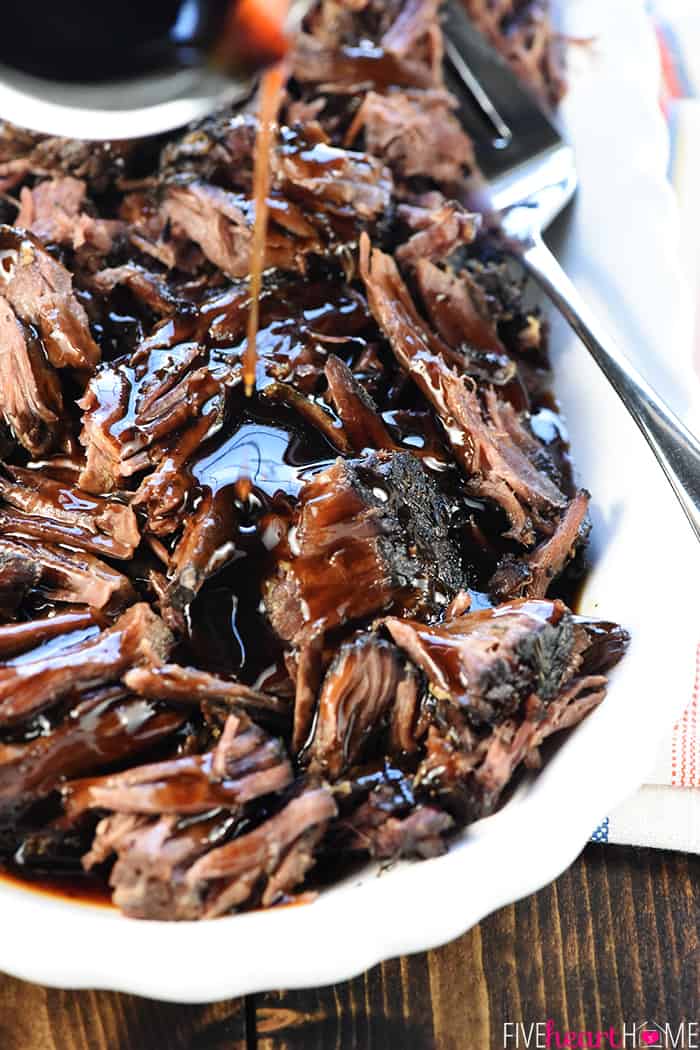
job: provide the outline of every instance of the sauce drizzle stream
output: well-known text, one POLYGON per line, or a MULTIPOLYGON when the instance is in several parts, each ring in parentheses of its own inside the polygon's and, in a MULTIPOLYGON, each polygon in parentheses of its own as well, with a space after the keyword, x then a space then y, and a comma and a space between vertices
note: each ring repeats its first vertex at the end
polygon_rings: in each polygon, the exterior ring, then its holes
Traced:
POLYGON ((255 388, 257 354, 256 346, 259 316, 259 303, 265 259, 265 249, 268 220, 268 197, 271 177, 270 160, 277 128, 277 119, 282 92, 287 74, 286 63, 281 61, 266 71, 261 79, 259 121, 255 148, 253 189, 255 213, 250 270, 250 297, 251 301, 247 331, 247 342, 243 362, 243 377, 246 396, 251 396, 255 388))

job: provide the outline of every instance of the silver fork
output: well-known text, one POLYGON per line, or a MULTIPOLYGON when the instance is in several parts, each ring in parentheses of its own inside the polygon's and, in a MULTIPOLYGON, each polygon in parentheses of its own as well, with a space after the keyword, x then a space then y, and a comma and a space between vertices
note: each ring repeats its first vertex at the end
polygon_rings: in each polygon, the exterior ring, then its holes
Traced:
POLYGON ((632 364, 592 312, 544 242, 541 234, 572 199, 578 187, 574 151, 508 66, 466 19, 461 0, 448 0, 444 21, 447 82, 460 102, 460 116, 474 140, 480 166, 488 181, 488 199, 501 222, 506 248, 518 258, 587 347, 643 433, 682 506, 696 536, 700 539, 700 443, 632 364))

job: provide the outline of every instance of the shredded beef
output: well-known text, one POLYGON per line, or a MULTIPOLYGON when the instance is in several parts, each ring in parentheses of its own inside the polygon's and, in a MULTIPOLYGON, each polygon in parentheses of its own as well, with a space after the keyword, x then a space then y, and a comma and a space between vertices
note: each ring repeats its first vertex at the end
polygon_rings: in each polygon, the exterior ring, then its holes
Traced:
POLYGON ((39 242, 23 231, 3 225, 0 229, 0 291, 20 319, 35 326, 42 340, 49 361, 56 368, 68 367, 93 371, 100 358, 100 351, 91 334, 86 313, 74 294, 71 273, 47 252, 39 242))
POLYGON ((430 178, 441 184, 458 184, 466 171, 474 168, 473 145, 452 113, 454 101, 449 94, 441 90, 415 91, 394 91, 383 95, 371 91, 366 94, 345 136, 345 144, 352 145, 360 132, 364 132, 364 141, 368 152, 385 160, 397 178, 402 179, 429 174, 430 178))
POLYGON ((472 491, 500 505, 509 517, 510 525, 508 535, 526 545, 531 545, 537 532, 551 533, 556 519, 566 505, 565 497, 554 482, 539 469, 535 459, 539 450, 537 440, 516 417, 510 405, 500 402, 493 390, 486 389, 487 413, 482 409, 474 387, 446 363, 448 357, 438 337, 429 332, 420 318, 392 258, 369 245, 366 239, 361 249, 361 269, 371 309, 385 332, 398 359, 436 410, 456 458, 469 479, 472 491))
POLYGON ((463 615, 431 625, 388 617, 386 625, 393 639, 426 674, 432 693, 465 711, 474 723, 498 721, 514 712, 522 701, 534 691, 544 701, 551 699, 579 665, 582 630, 575 627, 570 613, 561 602, 523 601, 463 615))
MULTIPOLYGON (((439 0, 316 0, 293 42, 271 160, 260 296, 250 299, 260 94, 164 139, 102 145, 42 136, 0 124, 0 229, 0 858, 16 872, 91 873, 111 886, 114 904, 130 917, 199 920, 296 899, 317 859, 340 863, 356 854, 382 863, 440 855, 463 825, 493 813, 521 768, 537 769, 548 737, 574 726, 600 703, 629 639, 623 627, 573 613, 561 599, 585 568, 591 496, 574 485, 565 430, 549 391, 548 329, 492 223, 467 207, 480 199, 477 158, 444 82, 439 0), (246 397, 249 326, 257 314, 255 385, 246 397)), ((465 0, 473 19, 540 96, 553 102, 560 89, 555 40, 544 0, 465 0)))
POLYGON ((0 746, 0 809, 8 805, 28 805, 47 795, 65 779, 128 760, 169 736, 182 725, 182 716, 144 700, 131 697, 124 689, 117 685, 100 689, 79 699, 56 729, 27 743, 0 746))
POLYGON ((496 602, 519 597, 544 598, 553 582, 562 572, 573 555, 586 543, 590 530, 590 523, 587 513, 590 495, 582 490, 570 503, 553 535, 543 542, 524 558, 504 557, 489 583, 489 589, 496 602))
POLYGON ((85 141, 41 135, 2 121, 0 125, 0 187, 5 191, 13 188, 28 175, 43 176, 67 175, 86 180, 96 192, 102 192, 124 172, 126 160, 134 148, 134 142, 105 143, 85 141))
POLYGON ((460 585, 462 574, 459 554, 449 536, 447 504, 417 459, 408 454, 382 452, 357 461, 340 461, 310 481, 300 493, 300 509, 290 536, 288 557, 281 559, 277 572, 265 585, 265 603, 272 625, 281 637, 298 644, 301 640, 398 603, 407 608, 434 607, 446 602, 460 585))
POLYGON ((304 877, 314 861, 314 850, 336 808, 328 789, 313 787, 291 801, 281 811, 253 829, 216 848, 217 840, 236 827, 232 813, 184 823, 173 815, 149 820, 141 815, 118 813, 103 820, 97 830, 95 845, 84 861, 88 867, 115 852, 118 856, 110 878, 116 904, 127 914, 138 917, 177 919, 213 917, 257 901, 266 906, 283 899, 304 877))
POLYGON ((193 705, 216 702, 246 710, 251 716, 260 719, 271 717, 286 719, 289 713, 289 704, 284 700, 251 688, 238 681, 214 675, 204 671, 175 664, 160 665, 132 668, 124 677, 125 684, 137 694, 173 704, 193 705))
POLYGON ((454 827, 454 819, 443 810, 430 805, 418 804, 409 809, 403 805, 403 812, 395 813, 394 792, 389 788, 379 788, 372 793, 367 801, 354 813, 350 822, 352 833, 348 846, 352 850, 369 853, 375 860, 394 861, 404 858, 417 857, 425 859, 441 855, 447 848, 444 836, 454 827))
POLYGON ((38 182, 31 190, 24 186, 20 193, 20 209, 15 220, 16 226, 26 229, 44 243, 68 247, 77 251, 86 246, 100 255, 107 255, 112 250, 114 238, 121 230, 122 225, 119 221, 95 218, 86 207, 87 187, 85 181, 68 176, 38 182))
POLYGON ((106 809, 116 812, 148 815, 177 813, 183 815, 205 813, 217 807, 238 808, 255 798, 283 789, 292 779, 292 770, 280 742, 269 737, 243 713, 229 715, 219 740, 211 751, 144 766, 84 782, 74 782, 66 789, 70 797, 69 807, 106 809))
POLYGON ((114 682, 132 665, 164 661, 173 645, 173 637, 164 624, 144 602, 133 606, 118 619, 114 625, 95 636, 54 653, 42 654, 40 647, 33 656, 31 652, 19 662, 0 667, 0 726, 22 721, 55 703, 75 688, 87 689, 114 682))
POLYGON ((0 525, 3 535, 26 539, 37 538, 74 547, 109 558, 130 559, 141 539, 135 514, 127 503, 94 496, 47 476, 40 471, 7 466, 8 477, 0 476, 0 500, 14 509, 10 511, 0 508, 0 525))
POLYGON ((0 296, 0 410, 5 421, 20 444, 32 455, 42 455, 54 446, 62 430, 63 398, 57 375, 48 362, 44 348, 34 334, 23 325, 6 299, 0 296))
POLYGON ((412 743, 411 724, 417 703, 418 685, 416 672, 401 656, 398 650, 389 643, 372 635, 361 635, 341 646, 326 674, 320 691, 313 735, 306 754, 311 772, 321 773, 332 780, 337 779, 346 768, 357 763, 371 736, 391 718, 393 707, 401 701, 401 709, 395 731, 396 741, 405 736, 412 743))
MULTIPOLYGON (((58 613, 39 619, 4 624, 0 629, 0 659, 8 659, 35 648, 46 642, 61 636, 79 632, 85 637, 84 631, 95 627, 95 634, 100 621, 94 610, 87 609, 83 611, 73 611, 58 613)), ((37 572, 29 582, 31 586, 38 585, 40 577, 40 571, 37 565, 37 572)), ((19 590, 18 605, 25 596, 19 590)), ((12 570, 16 580, 18 574, 12 570)))
POLYGON ((0 620, 11 620, 29 591, 37 586, 41 577, 41 569, 30 551, 21 549, 15 550, 9 545, 4 548, 0 547, 0 620))
POLYGON ((8 529, 8 539, 0 539, 0 559, 19 557, 32 560, 37 567, 38 579, 36 586, 46 598, 54 602, 82 604, 110 612, 122 608, 134 599, 134 590, 129 579, 106 562, 85 551, 77 550, 42 541, 45 533, 40 524, 30 533, 24 520, 24 538, 11 538, 12 532, 8 529))

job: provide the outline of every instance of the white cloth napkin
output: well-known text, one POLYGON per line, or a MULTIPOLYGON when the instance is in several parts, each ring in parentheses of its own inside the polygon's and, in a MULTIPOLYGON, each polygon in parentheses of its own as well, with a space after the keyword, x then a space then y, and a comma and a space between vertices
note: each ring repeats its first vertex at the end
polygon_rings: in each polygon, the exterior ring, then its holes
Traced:
MULTIPOLYGON (((677 193, 681 212, 682 250, 685 267, 698 302, 695 348, 696 368, 700 359, 700 5, 697 0, 653 0, 649 4, 650 14, 656 21, 663 77, 662 104, 668 116, 672 145, 670 178, 677 193)), ((700 649, 699 645, 695 688, 686 711, 660 748, 656 767, 640 790, 607 816, 591 836, 593 841, 646 846, 700 853, 700 649)))

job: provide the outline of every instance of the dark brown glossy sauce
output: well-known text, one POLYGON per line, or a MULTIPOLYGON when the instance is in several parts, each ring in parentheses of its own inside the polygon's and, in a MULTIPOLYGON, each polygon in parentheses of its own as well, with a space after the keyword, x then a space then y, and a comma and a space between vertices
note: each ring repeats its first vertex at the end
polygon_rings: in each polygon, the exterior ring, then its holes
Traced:
POLYGON ((30 889, 35 892, 55 898, 60 898, 72 904, 77 903, 112 909, 111 892, 106 880, 96 876, 82 875, 76 872, 64 875, 31 874, 23 871, 21 875, 16 871, 0 865, 0 884, 5 883, 23 890, 30 889))
POLYGON ((320 433, 289 409, 258 396, 240 401, 232 414, 233 426, 206 443, 191 464, 191 473, 201 491, 230 494, 238 510, 235 537, 236 555, 230 565, 205 585, 193 608, 191 645, 196 664, 218 672, 235 674, 248 684, 269 689, 288 680, 281 661, 282 648, 260 607, 260 584, 268 564, 272 562, 276 545, 286 540, 292 504, 305 481, 334 461, 336 452, 320 433), (242 474, 246 480, 245 488, 240 487, 242 474))
POLYGON ((256 348, 259 314, 259 303, 265 259, 265 249, 268 221, 268 199, 271 175, 271 151, 274 145, 279 107, 287 74, 285 62, 280 62, 263 74, 260 87, 260 103, 254 162, 253 193, 255 216, 251 254, 250 293, 250 306, 248 318, 247 341, 243 365, 243 378, 246 395, 250 396, 255 388, 257 355, 256 348))

